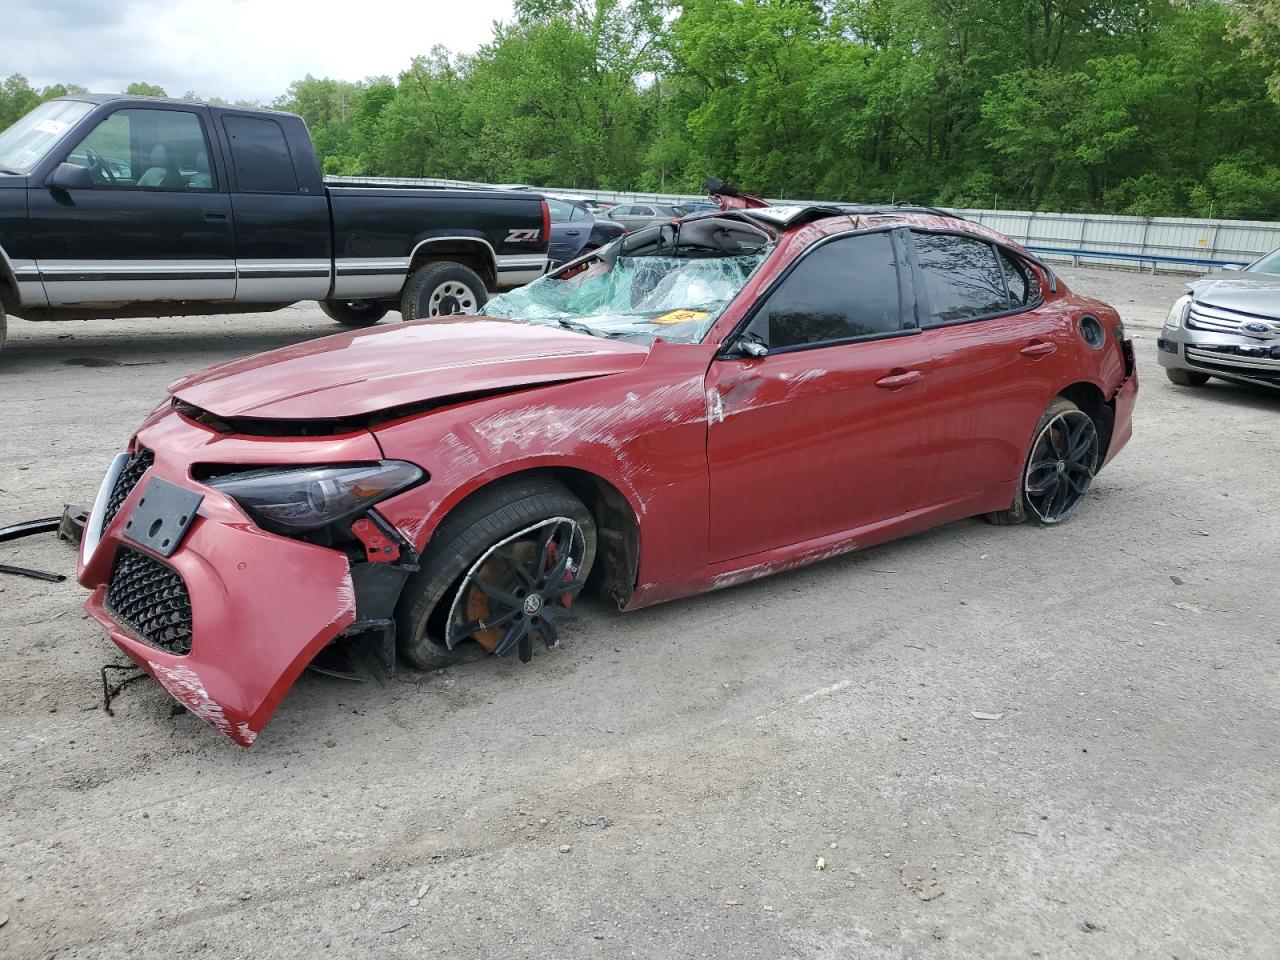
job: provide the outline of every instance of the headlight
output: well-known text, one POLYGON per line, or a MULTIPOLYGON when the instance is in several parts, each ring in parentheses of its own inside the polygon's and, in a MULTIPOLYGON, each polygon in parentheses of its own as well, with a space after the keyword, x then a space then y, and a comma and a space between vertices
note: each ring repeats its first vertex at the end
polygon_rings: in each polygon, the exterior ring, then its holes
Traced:
POLYGON ((1192 301, 1192 296, 1188 294, 1184 294, 1175 301, 1170 310, 1165 322, 1165 326, 1170 327, 1181 327, 1185 319, 1189 306, 1192 301))
POLYGON ((272 468, 248 471, 209 479, 206 483, 233 498, 266 527, 286 534, 314 530, 357 515, 375 503, 416 483, 426 475, 413 464, 400 461, 385 461, 374 465, 320 466, 295 469, 272 468))

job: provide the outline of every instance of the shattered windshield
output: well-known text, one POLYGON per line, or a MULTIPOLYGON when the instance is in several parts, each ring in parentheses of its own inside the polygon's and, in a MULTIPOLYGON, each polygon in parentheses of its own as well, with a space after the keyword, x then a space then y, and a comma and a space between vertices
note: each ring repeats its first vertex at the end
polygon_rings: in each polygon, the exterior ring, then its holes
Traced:
POLYGON ((479 312, 484 315, 565 327, 600 336, 654 338, 677 342, 698 342, 706 335, 720 313, 737 294, 770 252, 769 236, 753 232, 744 239, 741 228, 734 226, 736 237, 712 236, 715 245, 698 242, 712 233, 701 226, 693 238, 674 237, 668 224, 625 237, 601 249, 596 259, 494 298, 479 312))

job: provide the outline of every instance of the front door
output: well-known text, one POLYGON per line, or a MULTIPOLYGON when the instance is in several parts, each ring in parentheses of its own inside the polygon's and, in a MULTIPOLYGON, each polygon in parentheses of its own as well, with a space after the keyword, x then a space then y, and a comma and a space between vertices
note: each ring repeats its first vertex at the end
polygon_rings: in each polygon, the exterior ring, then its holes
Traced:
POLYGON ((832 239, 811 249, 776 286, 748 324, 747 333, 770 350, 763 358, 724 357, 713 362, 708 374, 710 502, 710 555, 713 563, 897 519, 918 505, 921 487, 916 464, 920 432, 918 410, 927 387, 924 352, 915 326, 904 236, 886 231, 832 239))
POLYGON ((51 306, 84 306, 145 301, 231 300, 235 297, 236 276, 230 201, 218 175, 206 131, 207 111, 194 105, 188 109, 169 107, 130 107, 110 113, 68 151, 63 160, 86 170, 80 184, 70 189, 33 184, 28 191, 29 211, 39 270, 51 306))

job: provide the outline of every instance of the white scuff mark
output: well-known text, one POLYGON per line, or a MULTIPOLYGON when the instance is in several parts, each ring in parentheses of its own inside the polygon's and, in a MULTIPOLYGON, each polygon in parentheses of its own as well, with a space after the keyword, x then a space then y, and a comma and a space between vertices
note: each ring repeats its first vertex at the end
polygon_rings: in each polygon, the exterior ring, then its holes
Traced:
POLYGON ((349 571, 343 574, 343 582, 338 585, 337 592, 337 597, 340 607, 328 625, 332 626, 348 614, 354 616, 356 609, 356 600, 353 582, 349 571))
POLYGON ((725 418, 722 398, 717 388, 711 387, 707 389, 707 419, 709 423, 715 422, 723 423, 725 418))
POLYGON ((652 464, 636 462, 627 451, 626 446, 651 430, 654 421, 675 426, 687 423, 683 413, 695 393, 702 394, 702 376, 694 376, 678 383, 662 385, 646 393, 627 392, 625 405, 604 402, 575 406, 540 404, 492 415, 474 424, 475 434, 488 445, 491 455, 500 460, 532 453, 543 454, 560 452, 566 442, 608 445, 617 463, 620 477, 636 502, 638 511, 643 514, 648 504, 638 482, 653 471, 652 464))
POLYGON ((226 716, 222 706, 210 698, 198 674, 186 665, 170 666, 153 661, 148 661, 153 674, 169 693, 200 719, 227 737, 247 745, 252 743, 257 734, 244 723, 233 726, 226 716))
POLYGON ((830 546, 805 552, 796 556, 755 564, 741 569, 720 574, 709 580, 709 589, 713 590, 734 586, 757 579, 835 557, 856 549, 858 543, 851 539, 830 546))
POLYGON ((397 526, 397 530, 405 537, 407 541, 417 549, 420 536, 427 523, 428 519, 425 515, 418 518, 413 522, 397 526))
POLYGON ((479 452, 472 443, 459 437, 455 432, 451 431, 440 438, 437 453, 441 462, 458 471, 469 474, 475 471, 480 465, 480 457, 479 452))
POLYGON ((828 372, 825 369, 815 368, 799 373, 795 378, 794 385, 799 385, 809 381, 821 378, 826 376, 828 372))

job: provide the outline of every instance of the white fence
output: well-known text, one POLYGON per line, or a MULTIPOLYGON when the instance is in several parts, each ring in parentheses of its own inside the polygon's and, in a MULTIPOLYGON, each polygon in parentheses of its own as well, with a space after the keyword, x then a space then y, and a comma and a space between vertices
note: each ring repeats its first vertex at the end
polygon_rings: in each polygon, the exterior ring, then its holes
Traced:
MULTIPOLYGON (((1243 265, 1280 246, 1280 222, 1146 217, 964 209, 951 211, 1013 238, 1045 259, 1070 261, 1074 264, 1130 266, 1157 268, 1195 273, 1230 264, 1243 265)), ((600 191, 565 188, 529 188, 552 196, 579 197, 618 203, 678 203, 683 200, 705 200, 706 196, 600 191)), ((491 184, 441 179, 377 178, 330 178, 331 183, 348 185, 437 187, 492 190, 491 184)), ((778 204, 816 201, 774 200, 778 204)))

